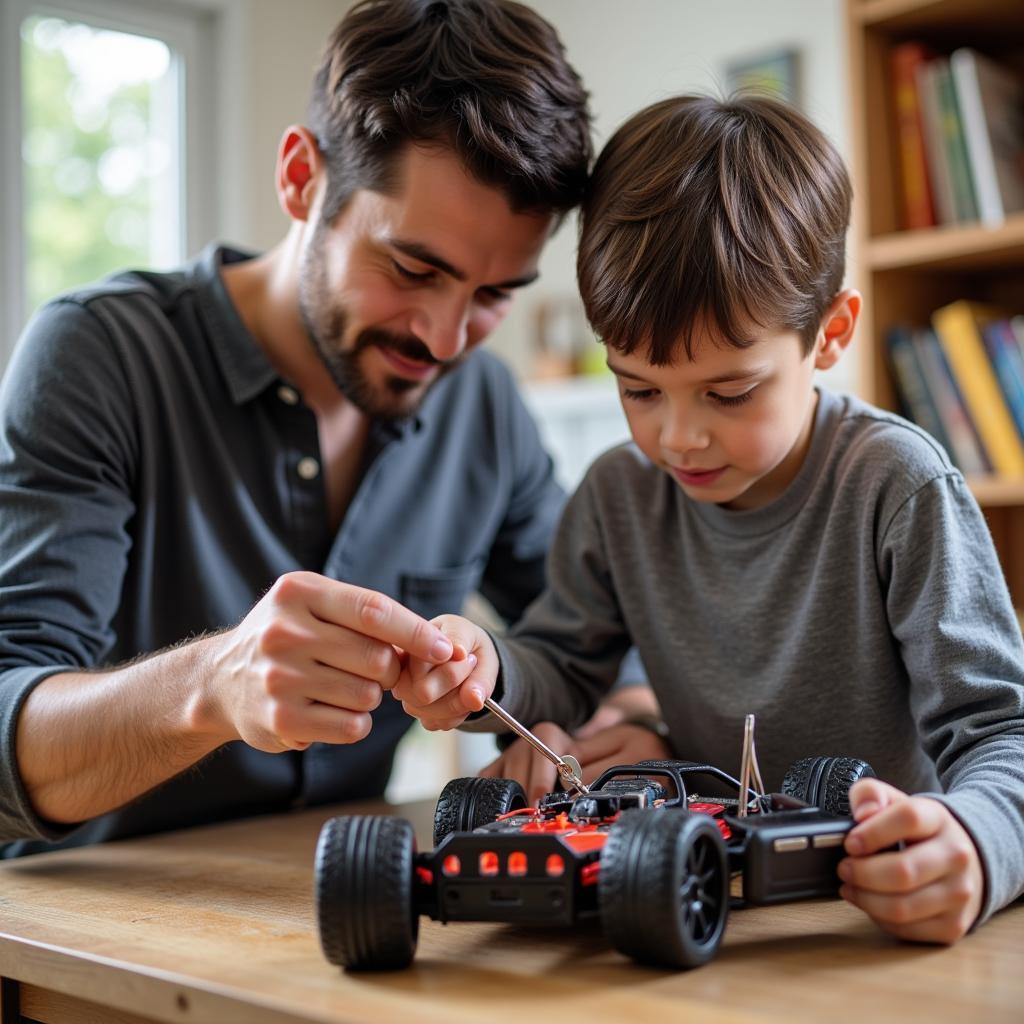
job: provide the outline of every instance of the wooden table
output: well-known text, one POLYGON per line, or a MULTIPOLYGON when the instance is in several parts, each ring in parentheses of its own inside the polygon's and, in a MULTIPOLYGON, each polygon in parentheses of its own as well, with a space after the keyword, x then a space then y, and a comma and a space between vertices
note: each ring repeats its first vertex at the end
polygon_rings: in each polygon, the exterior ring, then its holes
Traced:
MULTIPOLYGON (((887 938, 856 910, 837 900, 733 912, 718 959, 695 972, 677 973, 639 967, 609 949, 596 926, 577 932, 469 924, 441 925, 422 919, 418 954, 412 969, 392 974, 346 975, 324 961, 315 932, 312 905, 312 860, 319 825, 337 809, 319 809, 291 815, 258 819, 0 863, 0 975, 4 976, 2 1024, 25 1018, 46 1022, 137 1024, 145 1021, 262 1024, 303 1021, 450 1022, 639 1021, 794 1022, 968 1021, 974 1024, 1024 1020, 1024 904, 1018 903, 953 948, 910 946, 887 938)), ((424 803, 395 809, 415 821, 421 844, 429 842, 432 805, 424 803)))

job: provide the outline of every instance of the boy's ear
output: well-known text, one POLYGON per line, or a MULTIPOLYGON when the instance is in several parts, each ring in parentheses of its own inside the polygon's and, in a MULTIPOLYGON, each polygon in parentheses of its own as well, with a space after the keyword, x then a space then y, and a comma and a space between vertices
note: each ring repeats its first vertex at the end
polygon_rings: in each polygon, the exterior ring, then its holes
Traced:
POLYGON ((822 318, 815 344, 814 356, 816 369, 827 370, 836 364, 852 339, 862 306, 862 296, 856 289, 847 289, 842 291, 833 299, 822 318))
POLYGON ((325 171, 325 165, 316 140, 308 129, 299 125, 292 125, 286 129, 280 142, 276 167, 276 188, 280 206, 285 213, 294 220, 309 221, 318 183, 325 171))

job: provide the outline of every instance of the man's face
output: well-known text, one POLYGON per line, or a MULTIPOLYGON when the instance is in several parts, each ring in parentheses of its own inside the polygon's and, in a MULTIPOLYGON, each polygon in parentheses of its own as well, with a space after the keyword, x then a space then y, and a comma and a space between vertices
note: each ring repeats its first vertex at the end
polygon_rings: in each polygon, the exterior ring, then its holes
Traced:
POLYGON ((743 351, 714 340, 706 332, 695 336, 694 360, 658 367, 649 365, 641 348, 626 356, 609 348, 608 363, 616 375, 621 398, 634 440, 646 456, 671 476, 692 500, 751 509, 766 505, 780 495, 800 470, 809 443, 816 401, 813 386, 815 353, 805 356, 796 331, 758 331, 755 342, 743 351))
POLYGON ((369 415, 387 418, 406 416, 417 408, 431 384, 453 367, 497 326, 507 313, 514 291, 536 278, 539 254, 553 227, 553 216, 513 212, 504 194, 473 179, 450 150, 410 145, 400 157, 397 187, 393 196, 363 189, 356 192, 331 226, 319 221, 301 258, 299 304, 304 324, 332 378, 348 399, 369 415))

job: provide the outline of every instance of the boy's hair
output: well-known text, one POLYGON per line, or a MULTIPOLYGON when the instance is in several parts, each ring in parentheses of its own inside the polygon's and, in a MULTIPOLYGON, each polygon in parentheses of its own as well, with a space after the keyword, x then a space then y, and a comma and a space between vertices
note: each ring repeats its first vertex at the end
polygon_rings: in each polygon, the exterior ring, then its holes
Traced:
POLYGON ((831 143, 806 117, 780 101, 742 94, 724 101, 702 96, 680 96, 651 105, 630 119, 614 134, 597 159, 583 208, 577 272, 588 320, 600 338, 627 355, 641 346, 652 365, 676 362, 680 341, 688 359, 693 359, 694 333, 705 327, 740 349, 749 344, 752 327, 798 331, 805 355, 811 351, 824 310, 842 287, 852 187, 843 162, 831 143))
POLYGON ((357 188, 386 192, 395 187, 396 158, 408 142, 451 147, 471 174, 486 185, 502 189, 514 210, 565 213, 582 200, 592 153, 587 95, 553 27, 535 12, 510 0, 362 0, 347 13, 330 37, 314 79, 307 120, 327 163, 327 187, 323 216, 329 224, 357 188))

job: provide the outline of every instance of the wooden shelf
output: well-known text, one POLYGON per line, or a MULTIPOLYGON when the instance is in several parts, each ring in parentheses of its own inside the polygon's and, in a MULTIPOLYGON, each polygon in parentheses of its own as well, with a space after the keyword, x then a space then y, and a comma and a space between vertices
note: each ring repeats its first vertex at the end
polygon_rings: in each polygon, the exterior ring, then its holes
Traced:
POLYGON ((990 28, 1010 27, 1024 25, 1024 4, 1019 0, 861 0, 850 5, 853 20, 862 26, 894 33, 951 28, 982 18, 990 28))
MULTIPOLYGON (((1024 70, 1024 0, 847 0, 847 24, 850 35, 850 77, 853 142, 855 253, 851 265, 851 282, 864 293, 864 325, 858 350, 858 385, 863 397, 885 408, 897 408, 897 396, 886 352, 886 336, 893 324, 927 325, 935 309, 964 297, 1012 312, 1024 312, 1024 213, 1016 213, 999 224, 963 223, 912 231, 900 230, 902 185, 898 137, 891 86, 891 54, 894 46, 906 41, 921 41, 938 53, 948 53, 967 45, 1024 70)), ((1024 480, 981 475, 967 482, 982 507, 1016 605, 1024 607, 1024 480)))
POLYGON ((1007 478, 992 476, 973 476, 966 478, 971 490, 980 505, 985 508, 1007 507, 1024 505, 1024 478, 1007 478))
POLYGON ((1016 213, 999 226, 988 226, 977 223, 944 226, 914 231, 906 231, 870 238, 867 242, 865 255, 867 267, 872 270, 941 268, 977 270, 998 266, 1024 263, 1024 213, 1016 213))

